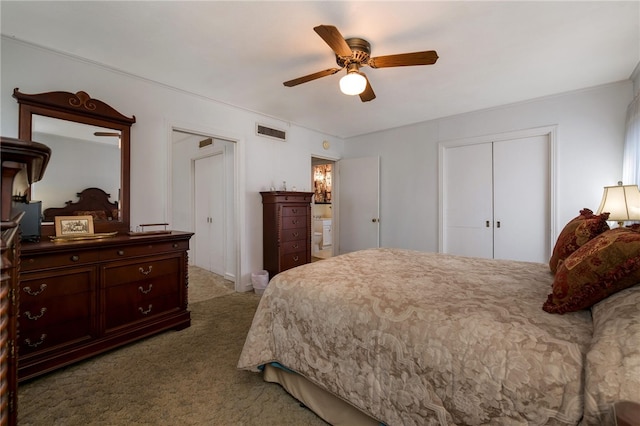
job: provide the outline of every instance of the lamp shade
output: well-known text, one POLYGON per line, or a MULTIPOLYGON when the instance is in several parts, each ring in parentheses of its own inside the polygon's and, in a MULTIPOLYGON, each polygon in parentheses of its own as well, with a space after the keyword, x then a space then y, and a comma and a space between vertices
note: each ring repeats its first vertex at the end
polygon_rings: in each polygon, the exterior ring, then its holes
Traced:
POLYGON ((349 73, 341 78, 339 83, 340 85, 340 89, 344 94, 351 95, 358 95, 362 93, 365 89, 367 84, 367 80, 360 72, 355 71, 349 73))
POLYGON ((624 221, 640 220, 640 191, 637 185, 620 185, 604 187, 604 191, 602 201, 597 211, 597 215, 603 212, 610 212, 609 221, 618 221, 621 227, 624 221))

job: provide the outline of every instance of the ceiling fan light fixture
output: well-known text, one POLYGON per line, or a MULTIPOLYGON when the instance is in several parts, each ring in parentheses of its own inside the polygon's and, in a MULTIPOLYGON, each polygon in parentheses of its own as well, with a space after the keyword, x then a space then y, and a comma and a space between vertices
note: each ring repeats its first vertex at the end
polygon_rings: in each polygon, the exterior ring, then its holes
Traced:
POLYGON ((351 71, 341 78, 339 83, 340 89, 344 94, 349 95, 358 95, 362 93, 365 89, 367 84, 367 80, 364 75, 356 70, 355 71, 351 71))

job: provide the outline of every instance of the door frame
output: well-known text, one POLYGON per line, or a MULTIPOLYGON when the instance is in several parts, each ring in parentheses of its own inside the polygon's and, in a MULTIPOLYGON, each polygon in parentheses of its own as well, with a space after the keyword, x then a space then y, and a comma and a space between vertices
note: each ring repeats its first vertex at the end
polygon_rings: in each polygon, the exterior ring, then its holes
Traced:
POLYGON ((438 252, 443 252, 444 242, 444 209, 446 198, 444 183, 444 164, 446 149, 454 147, 502 141, 539 136, 548 136, 549 146, 549 206, 550 210, 549 215, 550 231, 549 240, 550 244, 549 253, 553 251, 553 246, 556 240, 557 219, 556 196, 557 192, 556 187, 556 165, 557 125, 545 126, 501 133, 484 135, 438 142, 439 187, 438 192, 439 218, 438 235, 438 252))
POLYGON ((226 131, 222 131, 197 124, 176 122, 167 124, 168 145, 167 143, 167 175, 166 190, 167 198, 165 214, 168 222, 172 223, 173 198, 172 189, 173 176, 172 169, 173 159, 172 132, 177 131, 217 139, 221 139, 236 144, 233 156, 233 208, 234 212, 233 216, 234 238, 233 244, 235 253, 234 282, 234 288, 236 292, 244 292, 252 290, 251 283, 242 284, 242 243, 245 233, 244 222, 240 219, 245 217, 245 206, 243 194, 245 194, 244 165, 244 157, 245 143, 242 137, 226 131))
MULTIPOLYGON (((333 242, 331 246, 331 253, 333 257, 337 255, 336 247, 338 246, 337 242, 339 237, 339 222, 337 213, 339 212, 339 204, 338 200, 339 190, 338 177, 335 171, 336 163, 341 159, 340 157, 332 156, 325 154, 317 154, 311 153, 309 160, 309 180, 310 188, 314 189, 313 174, 313 163, 314 159, 331 161, 333 165, 332 170, 332 202, 331 206, 332 212, 332 230, 331 228, 333 242)), ((313 244, 313 217, 312 220, 311 244, 313 244)), ((313 199, 313 203, 315 203, 315 199, 313 199)))

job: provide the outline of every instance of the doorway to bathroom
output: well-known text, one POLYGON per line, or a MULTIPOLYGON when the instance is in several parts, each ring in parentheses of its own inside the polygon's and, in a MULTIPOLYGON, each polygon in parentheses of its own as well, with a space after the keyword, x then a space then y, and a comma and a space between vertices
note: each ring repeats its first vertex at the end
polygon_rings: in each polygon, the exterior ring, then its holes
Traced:
POLYGON ((316 157, 312 157, 311 165, 312 189, 314 193, 314 201, 312 207, 312 261, 322 260, 333 256, 334 252, 334 240, 333 236, 334 232, 333 195, 335 161, 316 157))

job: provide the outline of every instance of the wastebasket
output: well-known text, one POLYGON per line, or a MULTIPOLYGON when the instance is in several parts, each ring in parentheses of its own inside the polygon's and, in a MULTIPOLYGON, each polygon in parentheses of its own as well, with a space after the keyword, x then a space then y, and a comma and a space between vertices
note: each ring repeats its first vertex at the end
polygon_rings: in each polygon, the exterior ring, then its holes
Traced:
POLYGON ((268 284, 269 280, 269 276, 268 271, 264 270, 259 270, 251 274, 251 282, 253 287, 256 294, 262 295, 268 284))

